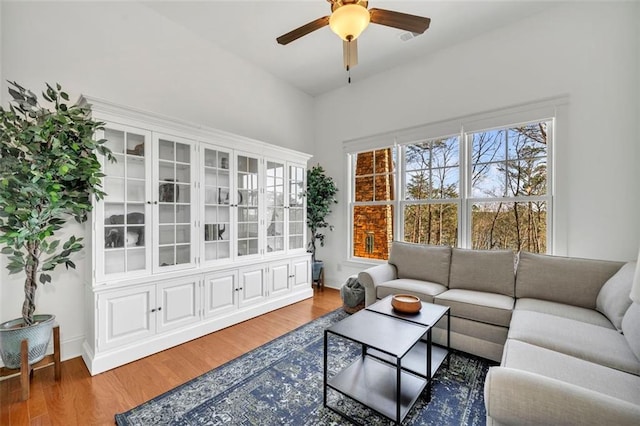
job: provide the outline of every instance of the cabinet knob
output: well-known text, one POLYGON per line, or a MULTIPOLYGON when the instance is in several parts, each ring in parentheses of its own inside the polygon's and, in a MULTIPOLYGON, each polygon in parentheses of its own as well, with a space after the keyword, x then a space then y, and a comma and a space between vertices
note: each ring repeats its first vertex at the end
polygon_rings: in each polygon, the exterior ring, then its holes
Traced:
POLYGON ((152 313, 156 312, 156 309, 154 308, 152 309, 151 310, 152 313))
POLYGON ((152 204, 151 201, 147 201, 147 205, 148 203, 149 205, 152 204))
POLYGON ((160 307, 156 310, 160 311, 163 309, 160 307))

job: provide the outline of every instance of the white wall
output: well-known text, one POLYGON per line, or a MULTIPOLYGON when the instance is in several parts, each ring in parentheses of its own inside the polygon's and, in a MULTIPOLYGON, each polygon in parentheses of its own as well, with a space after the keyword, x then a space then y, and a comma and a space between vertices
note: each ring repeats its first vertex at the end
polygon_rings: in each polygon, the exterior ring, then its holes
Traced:
MULTIPOLYGON (((136 3, 114 2, 2 2, 1 29, 2 44, 1 55, 2 94, 8 89, 4 79, 15 80, 40 94, 45 82, 62 84, 74 99, 81 93, 219 129, 297 150, 312 152, 313 99, 247 62, 225 51, 209 45, 145 6, 136 3)), ((62 355, 64 359, 80 355, 84 334, 83 291, 84 263, 81 257, 76 257, 77 270, 58 269, 53 275, 53 284, 42 287, 38 294, 37 312, 54 313, 61 327, 62 355)), ((4 266, 0 272, 2 295, 0 299, 0 322, 20 316, 23 276, 8 276, 4 266)), ((84 231, 80 226, 74 225, 66 230, 80 236, 84 231)))
POLYGON ((327 279, 330 285, 340 285, 348 275, 359 272, 363 266, 347 262, 347 184, 342 142, 348 140, 566 94, 570 97, 568 123, 558 123, 565 126, 567 138, 556 141, 556 205, 559 245, 566 255, 620 260, 635 259, 640 239, 638 212, 640 208, 640 165, 638 118, 639 114, 638 87, 639 73, 638 3, 576 3, 553 7, 542 13, 424 58, 409 66, 404 66, 324 95, 317 99, 315 120, 317 149, 313 161, 321 163, 336 180, 342 196, 329 221, 337 227, 327 237, 327 244, 317 255, 327 263, 327 279))

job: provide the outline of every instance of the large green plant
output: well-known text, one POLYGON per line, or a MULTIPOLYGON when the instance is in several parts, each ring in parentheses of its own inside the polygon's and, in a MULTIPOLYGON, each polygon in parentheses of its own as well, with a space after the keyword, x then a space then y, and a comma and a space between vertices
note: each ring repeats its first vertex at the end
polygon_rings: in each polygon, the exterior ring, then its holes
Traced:
POLYGON ((101 200, 105 194, 101 189, 102 167, 95 153, 107 156, 108 160, 115 161, 109 149, 104 146, 104 140, 95 140, 93 136, 105 124, 91 119, 90 106, 77 103, 68 104, 69 97, 58 84, 54 88, 48 84, 41 97, 49 103, 49 108, 40 105, 35 94, 14 82, 9 82, 9 92, 12 98, 8 109, 0 108, 0 246, 4 246, 0 252, 9 256, 7 268, 11 274, 25 272, 24 292, 25 296, 21 315, 28 326, 34 323, 35 296, 38 283, 51 282, 51 276, 47 273, 63 263, 67 268, 76 268, 69 256, 83 248, 82 238, 71 236, 62 244, 55 235, 72 216, 77 222, 84 222, 92 208, 92 195, 101 200))
POLYGON ((307 190, 305 194, 307 198, 307 224, 311 232, 311 238, 308 249, 312 254, 313 261, 316 261, 316 241, 319 241, 320 245, 324 247, 325 235, 319 231, 326 227, 333 231, 333 227, 327 223, 326 218, 331 212, 331 205, 338 202, 335 196, 338 190, 332 178, 326 174, 324 170, 320 165, 316 165, 307 171, 307 190))

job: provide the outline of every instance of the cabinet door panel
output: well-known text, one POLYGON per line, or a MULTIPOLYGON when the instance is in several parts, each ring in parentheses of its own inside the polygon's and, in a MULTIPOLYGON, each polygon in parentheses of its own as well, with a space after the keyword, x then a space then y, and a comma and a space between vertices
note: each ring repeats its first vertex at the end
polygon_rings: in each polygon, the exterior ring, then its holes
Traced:
POLYGON ((282 293, 288 292, 290 289, 290 281, 289 272, 290 270, 288 261, 285 262, 277 263, 270 265, 269 270, 270 291, 270 295, 276 295, 282 293))
POLYGON ((163 272, 196 267, 198 229, 194 226, 196 216, 195 201, 197 197, 192 193, 198 164, 195 153, 195 141, 158 134, 154 134, 154 180, 153 184, 154 206, 154 215, 157 219, 157 224, 154 231, 154 240, 158 243, 155 248, 154 272, 163 272))
POLYGON ((309 286, 311 282, 310 265, 310 260, 309 256, 304 258, 296 259, 292 260, 292 266, 293 284, 294 288, 296 287, 309 286))
POLYGON ((158 286, 159 301, 156 313, 158 316, 158 332, 161 332, 184 326, 199 320, 199 282, 195 277, 186 280, 176 281, 160 284, 158 286))
POLYGON ((204 308, 206 317, 210 317, 221 313, 236 310, 238 274, 234 271, 222 272, 205 276, 205 301, 204 308))
POLYGON ((103 181, 106 194, 105 199, 96 203, 95 215, 96 227, 95 241, 96 279, 100 282, 107 280, 146 274, 151 270, 151 249, 148 243, 151 239, 151 219, 150 190, 151 162, 150 145, 151 133, 138 128, 109 124, 102 133, 96 136, 106 139, 106 146, 112 149, 116 162, 103 160, 103 169, 106 176, 103 181))
POLYGON ((98 342, 99 349, 108 349, 143 339, 155 334, 155 327, 156 315, 150 311, 155 307, 155 286, 151 285, 104 294, 98 296, 99 325, 98 342))
POLYGON ((235 170, 237 192, 234 196, 236 200, 237 210, 236 216, 237 226, 236 232, 237 254, 238 257, 257 256, 260 254, 260 216, 261 208, 260 203, 259 166, 259 158, 251 155, 247 155, 237 154, 235 170))
POLYGON ((239 291, 240 295, 239 304, 240 307, 246 306, 261 301, 265 296, 265 272, 263 267, 258 268, 246 269, 240 270, 240 284, 239 291))
POLYGON ((203 145, 201 160, 201 189, 200 194, 202 202, 201 217, 202 228, 200 229, 201 251, 202 264, 207 265, 222 261, 228 261, 233 255, 233 234, 235 225, 232 221, 231 205, 233 172, 230 160, 232 156, 231 152, 213 147, 203 145))
POLYGON ((275 253, 284 252, 285 248, 285 210, 286 205, 285 194, 285 166, 284 162, 278 161, 266 160, 265 175, 265 197, 266 215, 265 219, 267 224, 266 233, 266 253, 275 253))
POLYGON ((306 225, 305 213, 306 209, 304 193, 306 187, 305 168, 297 165, 290 165, 288 168, 288 206, 287 213, 288 227, 287 231, 288 237, 288 251, 304 251, 305 247, 306 225))

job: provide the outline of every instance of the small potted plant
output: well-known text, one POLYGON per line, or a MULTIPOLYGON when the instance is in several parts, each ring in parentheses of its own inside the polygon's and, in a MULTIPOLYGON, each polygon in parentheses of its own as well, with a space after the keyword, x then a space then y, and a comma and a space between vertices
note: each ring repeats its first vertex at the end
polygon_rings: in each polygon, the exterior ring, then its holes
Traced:
POLYGON ((50 272, 60 265, 76 268, 70 256, 83 248, 82 238, 71 235, 63 244, 55 235, 71 217, 79 222, 86 221, 88 212, 92 211, 92 197, 103 198, 105 194, 101 189, 102 168, 96 154, 105 155, 111 161, 115 160, 102 140, 94 140, 94 134, 104 123, 92 121, 90 105, 68 104, 69 97, 59 85, 47 87, 41 97, 48 102, 48 107, 41 106, 35 94, 14 82, 9 82, 9 92, 12 98, 8 109, 0 108, 0 241, 1 253, 8 257, 7 268, 10 274, 25 273, 24 289, 25 297, 22 306, 22 318, 0 323, 0 354, 6 368, 20 368, 20 344, 23 339, 28 339, 30 365, 43 358, 50 339, 54 315, 35 315, 37 286, 51 282, 50 272))
POLYGON ((316 259, 316 255, 317 241, 320 245, 324 247, 325 235, 320 231, 324 228, 328 228, 333 231, 333 227, 327 223, 326 218, 331 212, 331 206, 338 202, 335 196, 338 190, 332 178, 326 174, 324 170, 320 165, 316 165, 307 171, 307 189, 305 193, 307 200, 307 224, 311 233, 311 238, 308 245, 308 251, 312 253, 313 269, 313 280, 318 281, 323 265, 321 260, 316 259))

